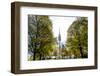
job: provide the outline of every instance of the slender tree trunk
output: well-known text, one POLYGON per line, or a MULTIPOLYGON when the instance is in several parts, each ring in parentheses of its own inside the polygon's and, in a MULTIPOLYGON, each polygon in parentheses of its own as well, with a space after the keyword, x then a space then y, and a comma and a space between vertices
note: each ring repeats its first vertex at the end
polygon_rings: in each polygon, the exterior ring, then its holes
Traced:
POLYGON ((81 44, 80 35, 78 31, 79 38, 78 36, 79 43, 78 46, 79 44, 80 55, 81 53, 81 58, 83 58, 84 57, 83 52, 83 50, 81 44))
POLYGON ((36 42, 34 46, 35 46, 35 47, 33 51, 33 60, 35 60, 36 51, 35 53, 36 49, 36 42))
POLYGON ((33 60, 37 59, 35 58, 36 54, 36 53, 35 51, 33 54, 33 60))
POLYGON ((81 57, 82 58, 84 58, 83 51, 80 43, 79 42, 79 46, 81 57))
POLYGON ((40 53, 40 61, 42 57, 42 56, 40 53))

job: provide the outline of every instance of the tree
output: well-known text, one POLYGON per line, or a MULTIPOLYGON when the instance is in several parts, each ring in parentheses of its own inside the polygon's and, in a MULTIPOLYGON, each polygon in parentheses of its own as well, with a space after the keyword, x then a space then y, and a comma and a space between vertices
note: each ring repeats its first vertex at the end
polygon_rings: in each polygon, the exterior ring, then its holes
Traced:
POLYGON ((87 28, 88 24, 88 21, 86 17, 77 17, 76 19, 69 28, 67 32, 67 37, 68 35, 66 43, 67 50, 70 52, 70 56, 74 55, 75 58, 86 58, 88 54, 87 55, 88 51, 88 26, 87 28))
POLYGON ((29 41, 28 39, 29 44, 28 45, 29 51, 32 51, 33 55, 33 60, 38 60, 45 59, 47 55, 48 56, 49 56, 51 52, 52 50, 53 52, 53 46, 52 48, 53 41, 52 26, 52 24, 48 16, 41 16, 33 15, 29 15, 28 18, 29 22, 28 20, 29 25, 28 23, 28 29, 29 41))

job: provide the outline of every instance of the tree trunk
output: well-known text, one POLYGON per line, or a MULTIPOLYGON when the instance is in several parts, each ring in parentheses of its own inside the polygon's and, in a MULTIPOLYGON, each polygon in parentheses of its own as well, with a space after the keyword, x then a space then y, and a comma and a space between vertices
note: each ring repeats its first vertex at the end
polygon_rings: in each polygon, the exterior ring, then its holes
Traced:
POLYGON ((33 60, 37 59, 35 58, 36 54, 36 49, 37 47, 36 42, 34 46, 35 46, 33 53, 33 60))
POLYGON ((40 53, 40 61, 42 57, 42 56, 40 53))
POLYGON ((85 58, 84 57, 82 49, 81 44, 79 44, 80 54, 81 54, 81 58, 85 58))
POLYGON ((35 57, 36 53, 34 51, 33 56, 33 60, 37 59, 35 57))

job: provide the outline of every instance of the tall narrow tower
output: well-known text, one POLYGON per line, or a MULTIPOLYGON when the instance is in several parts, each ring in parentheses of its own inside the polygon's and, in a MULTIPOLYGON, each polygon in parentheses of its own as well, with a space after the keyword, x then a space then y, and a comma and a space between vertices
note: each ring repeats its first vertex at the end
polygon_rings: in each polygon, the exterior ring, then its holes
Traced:
POLYGON ((59 48, 59 52, 58 56, 60 59, 61 55, 61 39, 60 28, 59 29, 59 33, 58 38, 59 48))

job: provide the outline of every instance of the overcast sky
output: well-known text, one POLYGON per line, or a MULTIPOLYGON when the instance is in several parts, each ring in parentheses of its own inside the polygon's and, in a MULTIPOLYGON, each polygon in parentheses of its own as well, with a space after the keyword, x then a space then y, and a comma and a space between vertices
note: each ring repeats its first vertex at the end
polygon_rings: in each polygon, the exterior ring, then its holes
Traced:
POLYGON ((53 16, 49 16, 50 20, 51 19, 53 26, 53 31, 54 37, 58 37, 59 33, 59 28, 60 30, 61 38, 61 42, 64 43, 65 43, 65 42, 67 38, 67 31, 70 26, 71 25, 74 20, 75 22, 76 17, 65 17, 53 16))

